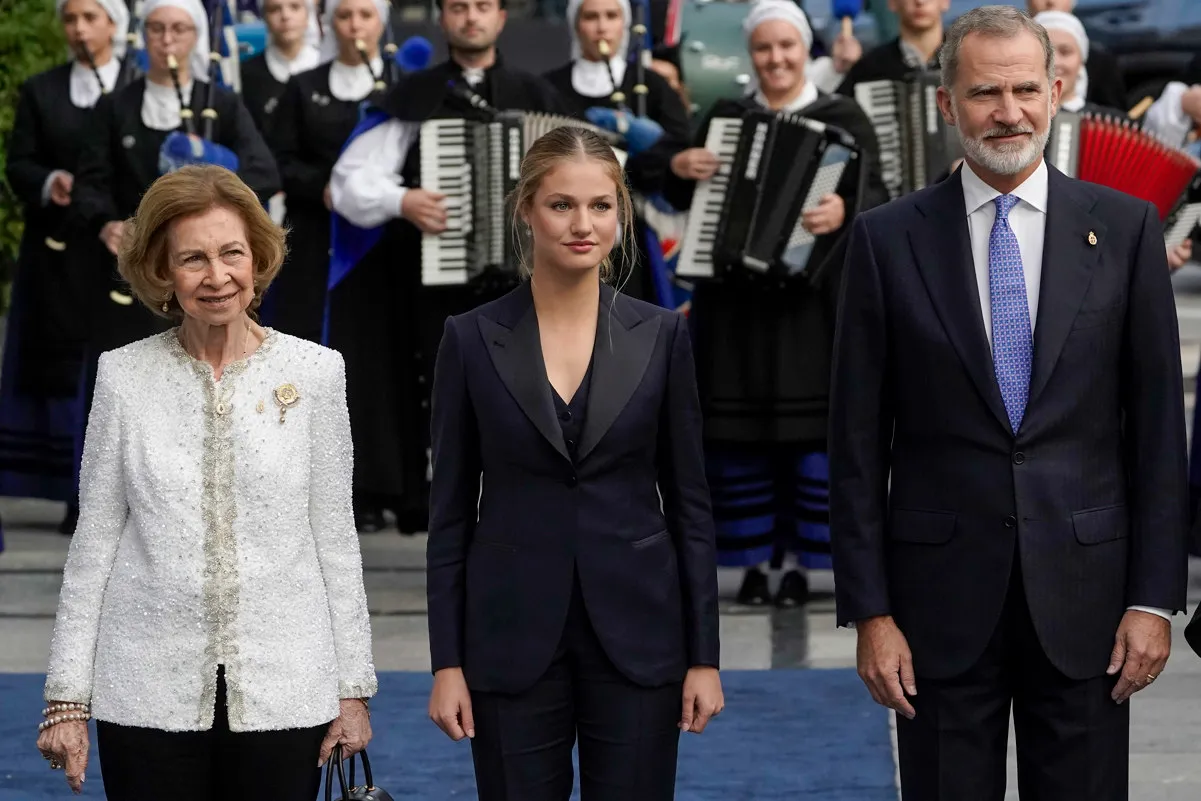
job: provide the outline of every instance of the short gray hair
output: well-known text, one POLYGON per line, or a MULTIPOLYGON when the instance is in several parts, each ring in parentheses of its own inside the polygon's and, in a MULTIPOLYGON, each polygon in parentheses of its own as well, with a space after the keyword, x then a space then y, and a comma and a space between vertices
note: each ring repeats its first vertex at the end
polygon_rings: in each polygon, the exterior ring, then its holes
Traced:
POLYGON ((942 86, 950 92, 956 80, 962 43, 969 34, 976 33, 986 37, 1007 39, 1016 37, 1025 32, 1034 35, 1042 46, 1045 56, 1045 63, 1049 82, 1054 80, 1054 49, 1043 26, 1036 22, 1025 12, 1011 6, 991 5, 972 9, 956 19, 949 29, 939 55, 942 86))

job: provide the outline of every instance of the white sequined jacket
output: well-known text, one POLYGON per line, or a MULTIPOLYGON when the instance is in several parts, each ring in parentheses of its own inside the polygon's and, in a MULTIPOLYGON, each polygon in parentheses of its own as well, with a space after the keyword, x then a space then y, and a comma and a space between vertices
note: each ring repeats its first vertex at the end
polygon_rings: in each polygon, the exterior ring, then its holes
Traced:
POLYGON ((102 355, 83 453, 79 520, 67 560, 45 687, 46 700, 89 702, 98 721, 171 731, 208 730, 213 722, 218 664, 225 666, 229 723, 234 732, 319 726, 337 717, 340 698, 371 697, 377 689, 359 547, 351 505, 352 455, 343 359, 334 351, 270 330, 260 348, 247 359, 229 365, 217 383, 209 366, 188 356, 173 330, 102 355), (288 406, 290 384, 299 397, 288 406))

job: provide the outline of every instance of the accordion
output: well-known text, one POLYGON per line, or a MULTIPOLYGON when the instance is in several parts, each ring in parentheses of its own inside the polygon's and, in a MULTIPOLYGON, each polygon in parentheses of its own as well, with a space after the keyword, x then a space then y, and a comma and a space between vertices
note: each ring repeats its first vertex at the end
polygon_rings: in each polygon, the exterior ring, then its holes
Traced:
MULTIPOLYGON (((464 284, 484 280, 489 276, 515 276, 519 271, 518 257, 513 246, 512 215, 506 201, 519 182, 522 157, 539 137, 557 127, 572 126, 594 131, 611 142, 614 136, 600 128, 567 116, 521 112, 497 112, 491 120, 436 119, 423 122, 420 131, 420 187, 445 195, 448 227, 439 234, 422 233, 422 284, 427 286, 464 284)), ((615 154, 624 167, 624 152, 615 149, 615 154)))
POLYGON ((1181 205, 1201 166, 1195 158, 1181 150, 1169 146, 1126 120, 1114 117, 1060 111, 1052 121, 1045 156, 1048 162, 1069 176, 1112 188, 1153 203, 1159 211, 1161 220, 1167 220, 1181 205))
MULTIPOLYGON (((739 118, 713 118, 704 147, 718 156, 719 168, 713 177, 696 185, 675 273, 680 277, 715 278, 731 272, 815 279, 830 250, 801 225, 801 213, 816 207, 824 196, 833 193, 847 175, 860 182, 861 151, 844 131, 800 116, 754 110, 739 118)), ((847 203, 846 216, 848 221, 856 212, 858 201, 847 203)))
POLYGON ((949 170, 952 163, 963 156, 963 150, 955 130, 945 124, 937 104, 937 89, 941 80, 937 72, 921 71, 902 81, 881 80, 859 83, 854 86, 854 98, 868 117, 877 135, 880 151, 882 177, 892 199, 923 188, 940 180, 949 170))

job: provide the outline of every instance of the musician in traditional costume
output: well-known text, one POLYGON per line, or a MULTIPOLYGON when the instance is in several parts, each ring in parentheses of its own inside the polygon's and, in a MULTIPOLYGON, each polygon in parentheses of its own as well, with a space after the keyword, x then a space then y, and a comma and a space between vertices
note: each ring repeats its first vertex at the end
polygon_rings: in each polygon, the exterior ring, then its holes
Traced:
POLYGON ((73 532, 77 515, 76 468, 84 424, 81 389, 86 332, 80 273, 72 268, 94 243, 71 236, 70 216, 82 137, 100 95, 118 88, 133 75, 123 59, 130 16, 123 0, 57 0, 56 7, 71 53, 70 61, 29 78, 21 88, 7 154, 6 177, 24 208, 25 223, 12 290, 0 384, 0 495, 66 501, 68 508, 60 530, 65 534, 73 532))
POLYGON ((266 135, 289 78, 319 66, 321 33, 314 0, 265 0, 262 6, 262 19, 266 26, 269 43, 262 53, 241 62, 240 69, 242 100, 259 130, 266 135))
MULTIPOLYGON (((718 101, 695 141, 705 143, 713 119, 736 117, 761 109, 795 114, 845 131, 863 153, 859 169, 846 172, 835 192, 822 197, 819 205, 801 216, 805 230, 816 236, 815 259, 826 266, 816 278, 778 279, 732 269, 718 280, 697 280, 691 302, 705 428, 707 467, 717 525, 720 564, 748 568, 738 596, 742 603, 760 604, 773 601, 763 567, 791 551, 798 553, 798 567, 785 573, 774 600, 783 606, 804 603, 809 591, 804 569, 830 567, 825 446, 832 337, 845 231, 849 230, 848 207, 868 208, 888 199, 877 167, 878 147, 873 130, 860 106, 846 97, 822 94, 803 74, 813 35, 805 17, 791 0, 758 0, 743 23, 758 87, 743 99, 718 101), (858 192, 862 171, 866 190, 858 192)), ((718 168, 718 155, 696 146, 675 156, 668 197, 680 210, 690 208, 695 182, 710 179, 718 168)), ((792 198, 766 198, 767 203, 789 202, 792 198)))
POLYGON ((1035 15, 1034 20, 1045 28, 1055 50, 1055 64, 1056 76, 1063 82, 1059 109, 1075 113, 1085 112, 1125 118, 1126 114, 1122 109, 1100 105, 1088 100, 1091 90, 1091 77, 1086 64, 1090 58, 1090 41, 1082 23, 1072 14, 1060 11, 1045 11, 1035 15))
MULTIPOLYGON (((1102 106, 1123 109, 1127 108, 1126 86, 1124 77, 1116 56, 1101 45, 1094 43, 1085 57, 1085 66, 1090 77, 1085 95, 1087 101, 1102 106)), ((1027 12, 1032 16, 1051 11, 1071 14, 1076 6, 1077 0, 1027 0, 1027 12)))
POLYGON ((423 151, 437 154, 439 142, 418 142, 421 123, 436 118, 482 118, 477 100, 499 110, 566 113, 552 86, 543 78, 506 67, 494 46, 506 18, 502 0, 442 0, 440 22, 450 53, 447 61, 404 77, 380 103, 381 113, 366 119, 335 165, 331 177, 331 200, 337 215, 333 243, 328 344, 342 352, 347 359, 348 393, 355 444, 356 519, 361 531, 382 529, 384 509, 395 512, 401 533, 425 531, 428 519, 428 395, 434 359, 445 316, 470 309, 503 293, 516 284, 516 277, 490 285, 423 286, 422 235, 446 232, 448 211, 444 195, 419 187, 423 151))
MULTIPOLYGON (((631 15, 629 0, 570 0, 567 13, 572 37, 572 61, 545 75, 573 114, 585 119, 589 109, 608 108, 634 112, 639 94, 637 70, 629 58, 631 15)), ((645 95, 645 117, 662 127, 662 135, 652 148, 628 157, 625 170, 630 187, 641 196, 640 201, 661 192, 674 155, 688 146, 691 139, 688 114, 679 95, 662 76, 652 70, 643 71, 641 85, 645 95)), ((631 274, 620 278, 617 285, 626 293, 644 300, 656 300, 645 240, 644 221, 638 220, 635 234, 638 250, 631 274)))
POLYGON ((277 123, 268 139, 277 159, 284 190, 286 209, 285 225, 289 230, 289 255, 267 302, 266 320, 277 330, 315 342, 322 342, 329 271, 330 227, 330 174, 341 150, 359 122, 364 101, 385 90, 390 73, 380 53, 380 41, 390 16, 387 0, 330 0, 325 8, 320 66, 291 78, 275 116, 277 123))

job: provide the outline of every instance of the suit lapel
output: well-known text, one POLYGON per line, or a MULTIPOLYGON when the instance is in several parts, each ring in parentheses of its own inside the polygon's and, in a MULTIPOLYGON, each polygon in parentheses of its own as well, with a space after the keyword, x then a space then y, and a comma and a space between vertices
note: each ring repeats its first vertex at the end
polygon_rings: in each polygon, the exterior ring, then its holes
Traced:
POLYGON ((1048 201, 1040 294, 1033 344, 1033 364, 1027 409, 1034 403, 1050 378, 1090 284, 1092 270, 1105 243, 1105 226, 1091 216, 1092 200, 1081 189, 1049 165, 1048 201), (1089 244, 1090 233, 1095 236, 1097 245, 1089 244))
POLYGON ((578 456, 580 463, 586 458, 611 427, 641 382, 650 360, 659 332, 662 317, 641 318, 631 304, 606 285, 601 286, 601 299, 593 357, 593 372, 578 456))
POLYGON ((928 193, 917 207, 925 218, 925 225, 909 230, 908 235, 917 265, 937 313, 955 349, 983 399, 1006 430, 1012 430, 994 374, 992 353, 985 331, 967 224, 960 172, 958 171, 928 193))
POLYGON ((496 371, 512 396, 535 427, 564 458, 571 460, 556 415, 542 355, 537 318, 527 283, 508 297, 512 304, 506 307, 516 319, 511 327, 478 314, 478 324, 496 371))

